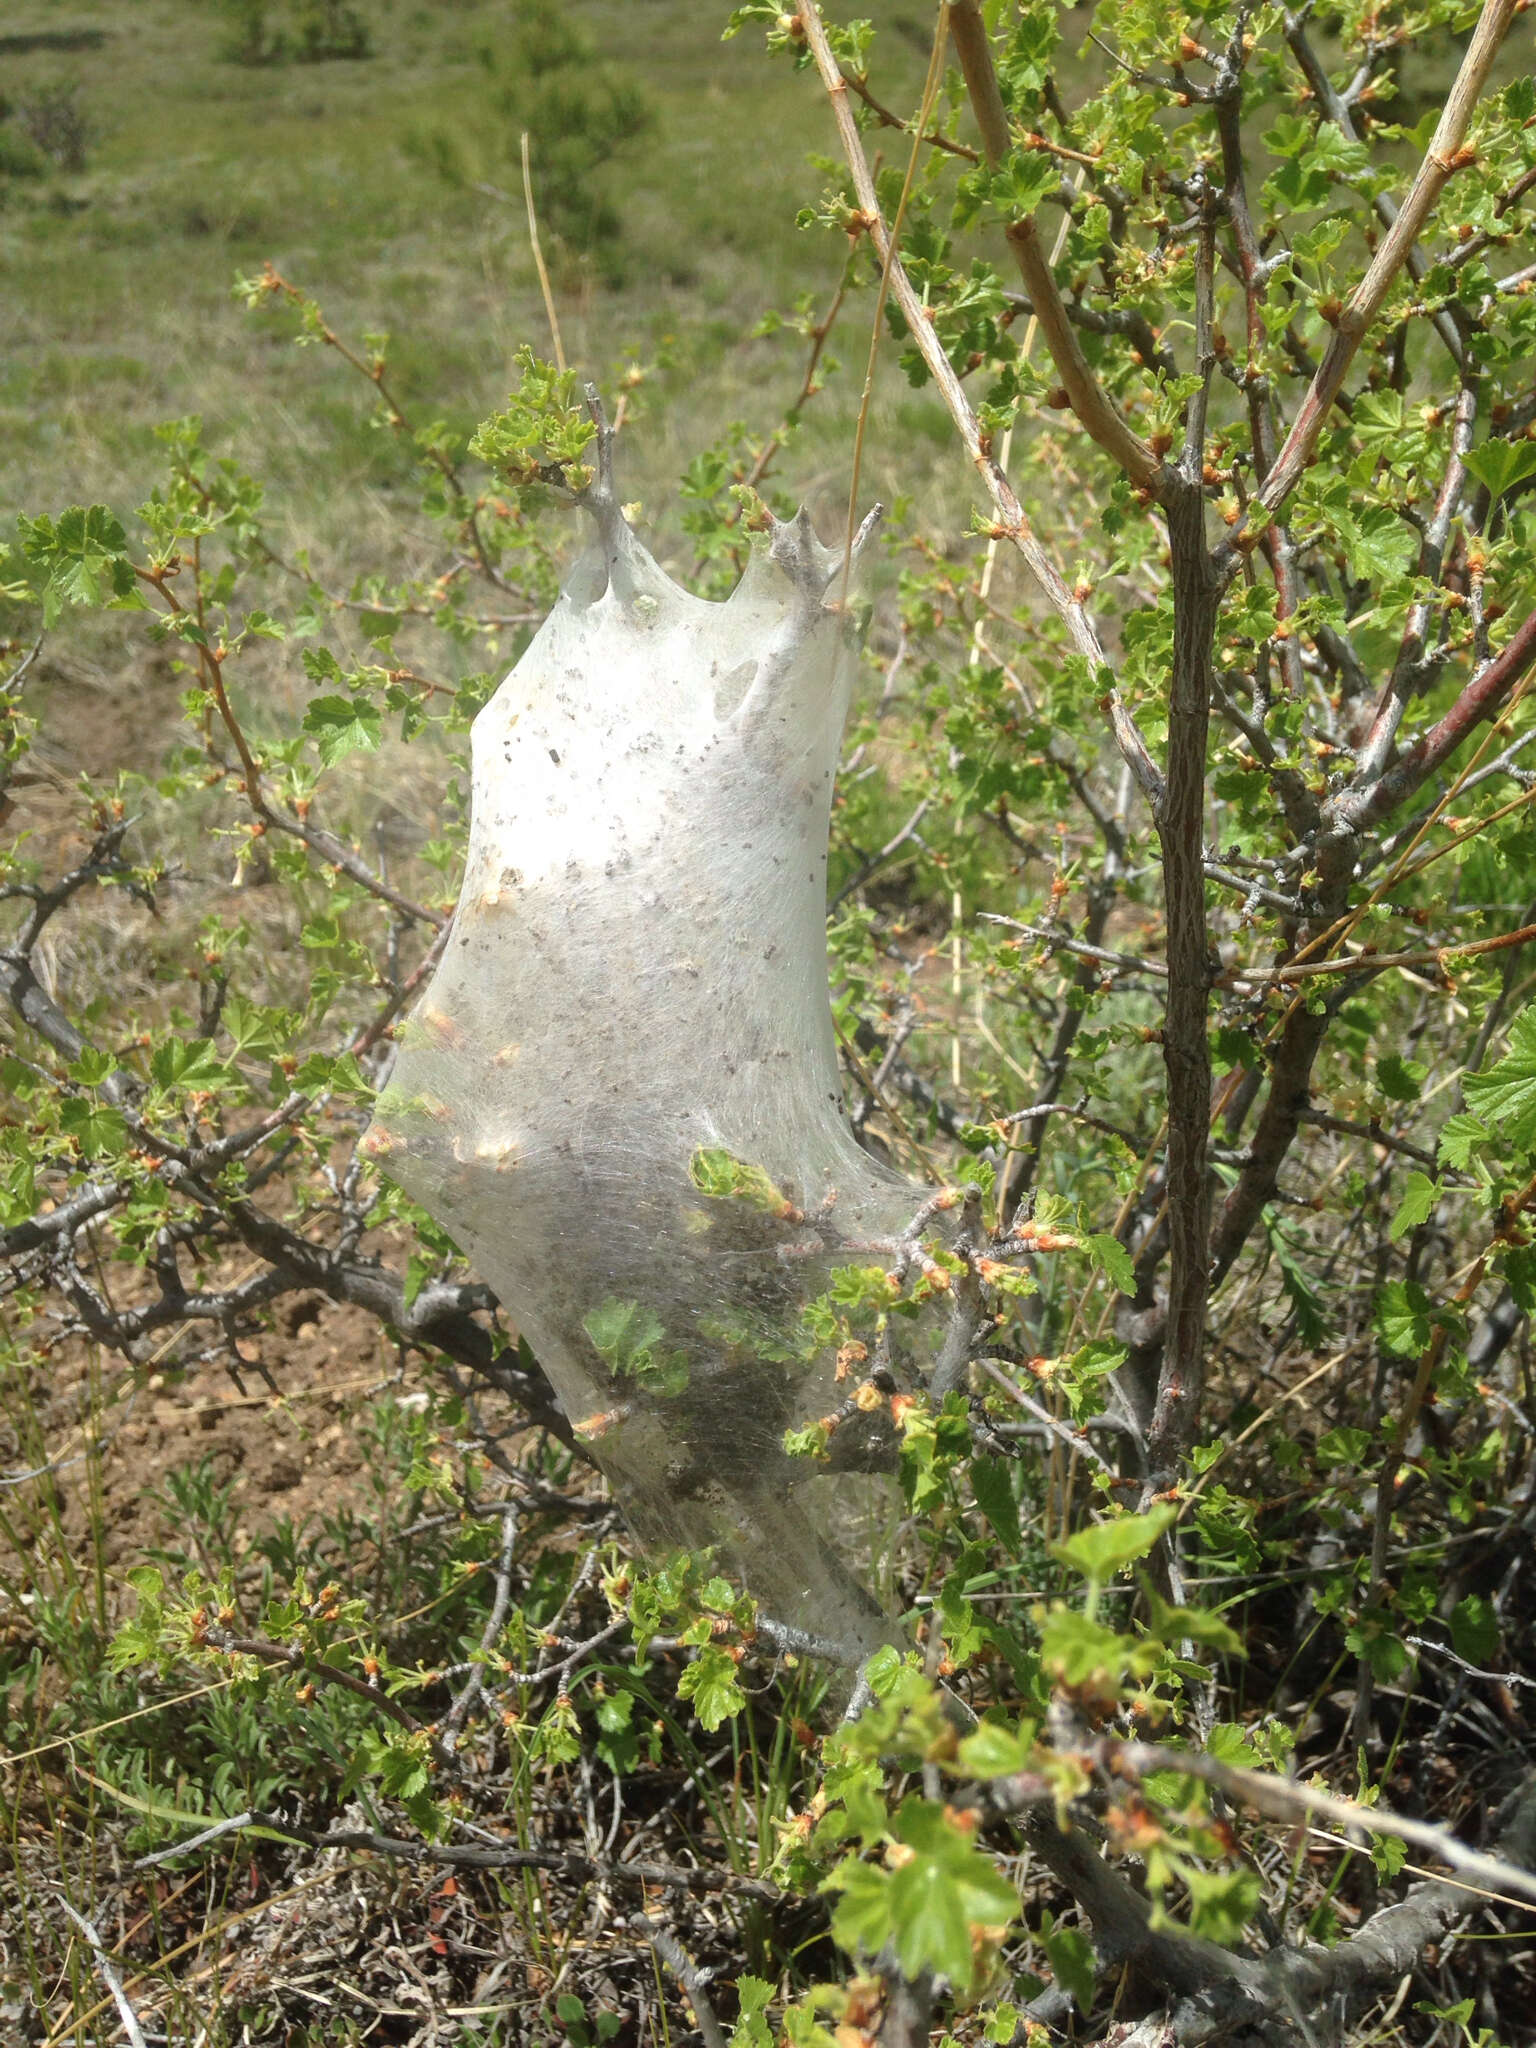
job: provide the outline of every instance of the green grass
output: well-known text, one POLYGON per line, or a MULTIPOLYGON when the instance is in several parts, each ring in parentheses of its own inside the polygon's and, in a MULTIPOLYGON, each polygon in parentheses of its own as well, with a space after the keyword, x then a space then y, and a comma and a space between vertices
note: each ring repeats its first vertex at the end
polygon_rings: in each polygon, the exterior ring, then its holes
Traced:
MULTIPOLYGON (((231 280, 268 260, 319 297, 339 331, 390 330, 398 386, 412 410, 468 429, 503 397, 517 346, 550 347, 521 204, 516 135, 498 134, 480 48, 506 40, 511 11, 503 4, 380 5, 370 10, 376 53, 369 60, 245 67, 219 55, 229 29, 218 8, 188 0, 98 3, 71 10, 70 26, 104 30, 99 49, 11 57, 4 90, 14 102, 45 81, 73 77, 93 136, 84 172, 11 183, 0 213, 0 254, 9 280, 0 323, 0 498, 10 512, 101 498, 124 512, 149 488, 158 467, 152 425, 171 414, 202 413, 212 442, 234 454, 278 492, 295 532, 347 575, 373 565, 390 544, 376 503, 404 479, 401 455, 368 422, 367 400, 320 351, 296 352, 276 320, 248 315, 231 299, 231 280), (464 137, 473 168, 514 196, 514 205, 450 186, 413 153, 413 138, 436 128, 464 137)), ((668 361, 635 413, 625 484, 659 508, 682 463, 736 418, 770 429, 799 384, 799 343, 743 339, 763 308, 834 289, 842 254, 837 242, 793 223, 824 182, 806 154, 833 146, 829 115, 814 82, 764 58, 755 35, 720 41, 727 9, 708 0, 576 0, 570 11, 612 64, 650 95, 656 126, 608 175, 625 223, 617 288, 557 271, 562 338, 574 364, 604 384, 628 361, 668 361)), ((817 480, 825 511, 835 518, 857 390, 852 373, 812 416, 792 474, 817 480)), ((893 370, 889 395, 905 429, 915 408, 893 370)), ((54 10, 36 3, 15 28, 57 26, 54 10)), ((864 337, 851 325, 841 353, 861 369, 864 337)), ((867 488, 890 490, 875 456, 867 488)))

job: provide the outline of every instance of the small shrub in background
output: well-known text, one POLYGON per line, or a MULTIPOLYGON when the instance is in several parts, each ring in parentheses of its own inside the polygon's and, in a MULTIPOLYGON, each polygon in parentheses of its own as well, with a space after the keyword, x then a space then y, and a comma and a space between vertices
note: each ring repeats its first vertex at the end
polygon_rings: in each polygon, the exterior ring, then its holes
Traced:
POLYGON ((411 150, 451 183, 473 186, 522 210, 520 138, 529 137, 532 186, 539 225, 557 269, 570 281, 590 264, 606 282, 619 282, 625 274, 624 223, 611 170, 655 125, 655 112, 644 90, 603 59, 596 45, 556 0, 516 0, 505 39, 483 45, 477 54, 489 88, 480 113, 452 129, 424 129, 410 139, 411 150))
POLYGON ((80 82, 74 79, 61 79, 35 87, 18 101, 15 118, 35 148, 59 170, 70 174, 86 168, 88 143, 93 139, 90 125, 79 102, 80 82))
POLYGON ((223 46, 223 54, 233 62, 253 66, 292 61, 310 62, 367 58, 373 51, 372 36, 364 15, 346 0, 223 0, 224 10, 231 20, 231 30, 223 46))

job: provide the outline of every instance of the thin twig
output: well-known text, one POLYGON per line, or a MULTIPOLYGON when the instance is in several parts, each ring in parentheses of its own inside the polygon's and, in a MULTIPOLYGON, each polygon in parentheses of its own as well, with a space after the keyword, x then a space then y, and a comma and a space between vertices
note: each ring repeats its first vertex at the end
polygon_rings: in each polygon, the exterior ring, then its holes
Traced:
POLYGON ((1104 1745, 1104 1763, 1110 1774, 1138 1779, 1155 1772, 1170 1771, 1192 1776, 1222 1791, 1226 1796, 1273 1819, 1290 1822, 1318 1814, 1340 1827, 1414 1843, 1472 1882, 1536 1901, 1536 1874, 1471 1849, 1445 1828, 1405 1816, 1380 1806, 1367 1807, 1307 1784, 1223 1763, 1209 1754, 1135 1742, 1104 1745))
POLYGON ((1331 339, 1282 448, 1256 496, 1255 506, 1271 517, 1287 497, 1311 461, 1330 409, 1359 347, 1431 215, 1448 180, 1467 159, 1463 155, 1468 126, 1520 0, 1486 0, 1475 31, 1443 109, 1433 137, 1396 219, 1380 244, 1365 275, 1339 313, 1331 339))
POLYGON ((121 1978, 94 1925, 82 1915, 62 1896, 60 1902, 62 1910, 89 1945, 98 1971, 109 1992, 118 2012, 130 2048, 146 2048, 145 2036, 124 1989, 121 1978))
POLYGON ((1012 487, 992 455, 964 389, 901 262, 894 253, 848 98, 848 88, 829 45, 816 0, 805 0, 798 14, 830 101, 866 228, 882 261, 889 260, 891 292, 991 500, 1001 534, 1018 550, 1046 599, 1059 616, 1075 649, 1085 657, 1103 687, 1116 741, 1150 803, 1160 801, 1162 777, 1130 713, 1121 700, 1101 643, 1081 600, 1067 585, 1038 541, 1012 487))
POLYGON ((630 1915, 629 1925, 649 1942, 657 1955, 682 1986, 692 2008, 699 2033, 707 2048, 726 2048, 726 2038, 706 1992, 702 1973, 674 1936, 659 1926, 642 1911, 630 1915))
POLYGON ((559 323, 549 275, 542 252, 532 185, 529 131, 523 130, 520 140, 522 178, 531 248, 549 324, 556 368, 562 375, 567 367, 559 323))

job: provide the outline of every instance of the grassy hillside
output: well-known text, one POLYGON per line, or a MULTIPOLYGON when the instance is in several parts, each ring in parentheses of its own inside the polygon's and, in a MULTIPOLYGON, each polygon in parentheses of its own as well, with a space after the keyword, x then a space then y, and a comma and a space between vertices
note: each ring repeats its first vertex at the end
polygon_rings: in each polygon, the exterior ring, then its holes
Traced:
MULTIPOLYGON (((95 47, 0 50, 0 93, 16 108, 48 86, 73 80, 88 129, 84 170, 6 180, 0 246, 8 286, 0 313, 0 499, 10 511, 97 498, 126 509, 157 474, 156 421, 199 411, 211 438, 278 488, 295 531, 347 573, 372 565, 403 458, 368 423, 368 401, 321 352, 298 353, 276 321, 248 316, 231 298, 231 280, 268 261, 318 295, 342 331, 390 330, 398 389, 411 407, 468 428, 503 396, 517 346, 550 347, 522 206, 517 136, 497 128, 496 82, 481 53, 505 56, 514 12, 499 0, 383 1, 367 10, 375 53, 365 60, 245 65, 228 59, 233 17, 209 0, 82 1, 67 11, 36 0, 7 12, 7 41, 70 30, 100 32, 95 47), (449 183, 422 156, 434 131, 460 140, 468 167, 512 202, 449 183)), ((753 37, 721 43, 725 8, 709 0, 575 0, 568 13, 651 103, 654 127, 608 174, 624 225, 612 285, 555 260, 558 312, 569 357, 601 383, 629 362, 661 366, 639 409, 629 460, 637 484, 651 490, 736 416, 770 427, 800 380, 794 344, 743 338, 763 309, 835 288, 839 250, 793 223, 822 181, 805 156, 831 143, 824 103, 783 67, 763 64, 753 37)), ((835 398, 797 472, 842 471, 847 402, 835 398)))

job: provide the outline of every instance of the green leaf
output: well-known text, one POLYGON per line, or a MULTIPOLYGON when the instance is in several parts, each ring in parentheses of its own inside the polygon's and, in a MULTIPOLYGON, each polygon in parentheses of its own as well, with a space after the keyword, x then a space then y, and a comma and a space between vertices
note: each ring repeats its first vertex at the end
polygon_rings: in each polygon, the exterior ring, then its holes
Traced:
POLYGON ((1149 1553, 1178 1516, 1178 1506, 1172 1502, 1158 1502, 1145 1514, 1124 1516, 1088 1528, 1052 1548, 1053 1556, 1090 1580, 1103 1584, 1134 1562, 1149 1553))
POLYGON ((1465 466, 1497 499, 1517 484, 1536 475, 1536 444, 1529 440, 1509 441, 1499 439, 1487 441, 1464 457, 1465 466))
POLYGON ((1191 1899, 1191 1933, 1230 1948, 1238 1945, 1260 1902, 1263 1890, 1257 1873, 1244 1867, 1219 1871, 1187 1866, 1181 1871, 1191 1899))
POLYGON ((1241 1657, 1246 1655, 1244 1643, 1235 1630, 1219 1616, 1204 1610, 1170 1605, 1149 1587, 1145 1592, 1149 1605, 1149 1624, 1152 1635, 1164 1644, 1172 1646, 1186 1640, 1215 1649, 1224 1654, 1241 1657))
POLYGON ((666 1333, 655 1311, 638 1303, 609 1298, 586 1316, 583 1326, 600 1356, 613 1372, 632 1376, 648 1393, 670 1399, 684 1390, 689 1382, 689 1369, 681 1353, 660 1348, 666 1333))
POLYGON ((1373 1320, 1378 1336, 1389 1351, 1398 1356, 1415 1356, 1422 1352, 1429 1341, 1431 1332, 1430 1299, 1421 1285, 1411 1281, 1394 1281, 1387 1284, 1378 1296, 1373 1320))
POLYGON ((100 1049, 88 1046, 83 1048, 79 1056, 69 1067, 70 1076, 86 1087, 98 1087, 107 1080, 114 1070, 116 1063, 110 1054, 100 1049))
POLYGON ((1474 1150, 1490 1136, 1489 1130, 1478 1118, 1458 1111, 1448 1118, 1440 1133, 1437 1151, 1439 1164, 1464 1171, 1469 1167, 1474 1150))
POLYGON ((1422 1172, 1412 1171, 1406 1176, 1403 1197, 1389 1225, 1389 1237, 1395 1243, 1411 1230, 1426 1222, 1432 1213, 1440 1193, 1438 1185, 1422 1172))
POLYGON ((992 176, 989 195, 994 204, 1018 217, 1032 215, 1043 199, 1060 185, 1060 169, 1047 151, 1015 148, 992 176))
POLYGON ((1408 1060, 1397 1054, 1386 1054, 1376 1061, 1376 1075, 1378 1084, 1391 1100, 1407 1103, 1419 1100, 1429 1069, 1421 1062, 1408 1060))
POLYGON ((1012 1462, 1007 1460, 977 1455, 971 1459, 970 1469, 973 1491, 978 1505, 996 1534, 1013 1557, 1019 1554, 1022 1541, 1018 1502, 1014 1491, 1012 1462))
POLYGON ((774 1993, 774 1986, 766 1980, 750 1975, 743 1975, 736 1980, 738 2003, 738 2017, 731 2036, 730 2048, 771 2048, 772 2034, 766 2015, 774 1993))
POLYGON ((1351 572, 1360 579, 1377 582, 1408 574, 1417 559, 1420 545, 1417 533, 1405 523, 1392 507, 1385 505, 1366 505, 1356 514, 1340 514, 1337 520, 1338 532, 1351 572))
POLYGON ((1406 1862, 1409 1844, 1398 1836, 1375 1836, 1369 1841, 1369 1852, 1379 1877, 1384 1881, 1389 1881, 1397 1876, 1406 1862))
POLYGON ((691 1183, 700 1193, 720 1199, 733 1199, 768 1214, 788 1219, 798 1213, 762 1168, 742 1161, 723 1148, 700 1147, 692 1154, 689 1169, 691 1183))
POLYGON ((990 1721, 983 1721, 973 1732, 961 1740, 957 1758, 959 1769, 971 1778, 987 1779, 1014 1775, 1029 1768, 1034 1757, 1034 1728, 1028 1723, 1017 1732, 990 1721))
POLYGON ((832 1921, 833 1936, 850 1954, 872 1957, 892 1943, 904 1974, 913 1978, 925 1969, 943 1973, 962 1989, 970 1986, 977 1968, 972 1929, 1008 1926, 1018 1915, 1017 1891, 940 1806, 909 1797, 894 1819, 900 1849, 893 1855, 894 1869, 848 1861, 827 1882, 843 1892, 832 1921))
POLYGON ((594 470, 580 459, 596 436, 596 426, 576 397, 576 373, 540 360, 526 345, 516 352, 519 388, 509 396, 506 406, 483 423, 469 443, 469 452, 517 486, 542 481, 563 483, 567 489, 580 490, 591 481, 594 470))
POLYGON ((365 698, 328 695, 313 699, 307 707, 302 728, 314 737, 322 762, 328 767, 356 751, 376 749, 382 736, 382 712, 365 698))
POLYGON ((69 1097, 59 1107, 59 1128, 74 1139, 85 1159, 93 1159, 106 1155, 118 1155, 125 1149, 127 1140, 126 1126, 122 1114, 114 1107, 81 1097, 69 1097))
POLYGON ((152 1078, 163 1088, 211 1089, 229 1081, 228 1069, 210 1040, 171 1038, 159 1045, 151 1057, 150 1066, 152 1078))
POLYGON ((1484 1594, 1470 1594, 1457 1603, 1450 1617, 1452 1643, 1457 1655, 1485 1669, 1497 1651, 1500 1638, 1500 1624, 1492 1603, 1484 1594))
POLYGON ((1091 1943, 1081 1930, 1075 1927, 1054 1928, 1042 1932, 1042 1940, 1053 1975, 1060 1986, 1069 1993, 1085 2018, 1091 2013, 1094 1993, 1094 1953, 1091 1943))
POLYGON ((1128 1250, 1111 1233, 1101 1232, 1085 1237, 1084 1244, 1094 1261, 1107 1275, 1122 1295, 1132 1296, 1136 1290, 1134 1263, 1128 1250))
POLYGON ((1071 1688, 1115 1684, 1137 1647, 1134 1641, 1063 1605, 1052 1608, 1041 1625, 1040 1660, 1049 1674, 1071 1688))
POLYGON ((736 1664, 729 1652, 719 1645, 711 1644, 701 1649, 696 1659, 685 1669, 678 1682, 679 1696, 690 1700, 699 1721, 707 1733, 713 1733, 728 1719, 732 1718, 746 1706, 746 1697, 738 1681, 736 1664))
POLYGON ((136 597, 136 582, 122 525, 106 507, 98 504, 88 508, 72 507, 60 514, 56 523, 45 515, 36 519, 18 518, 24 555, 46 573, 43 620, 45 628, 52 628, 66 605, 99 605, 113 600, 126 601, 136 597))
POLYGON ((1511 1025, 1509 1050, 1505 1056, 1481 1072, 1463 1076, 1463 1094, 1469 1110, 1518 1146, 1529 1147, 1536 1139, 1536 1006, 1527 1006, 1511 1025))

